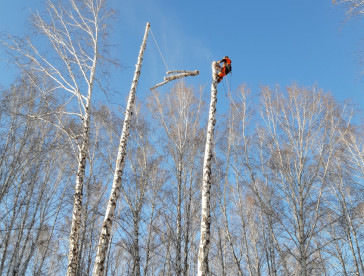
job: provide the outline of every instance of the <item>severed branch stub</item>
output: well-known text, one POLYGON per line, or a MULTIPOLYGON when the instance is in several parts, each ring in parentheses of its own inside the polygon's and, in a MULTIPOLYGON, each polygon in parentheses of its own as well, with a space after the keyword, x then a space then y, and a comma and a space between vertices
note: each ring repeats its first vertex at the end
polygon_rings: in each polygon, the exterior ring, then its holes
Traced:
POLYGON ((151 90, 155 89, 171 81, 181 78, 189 76, 194 76, 199 75, 199 71, 197 70, 193 71, 177 70, 172 70, 174 71, 170 71, 166 72, 166 74, 171 76, 164 77, 164 81, 158 84, 151 88, 149 89, 151 90), (171 75, 172 74, 177 74, 175 75, 171 75))

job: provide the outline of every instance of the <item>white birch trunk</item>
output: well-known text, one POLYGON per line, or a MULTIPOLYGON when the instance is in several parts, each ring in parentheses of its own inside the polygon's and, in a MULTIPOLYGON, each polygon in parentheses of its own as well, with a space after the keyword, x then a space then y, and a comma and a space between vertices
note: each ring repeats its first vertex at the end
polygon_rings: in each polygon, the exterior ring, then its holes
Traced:
POLYGON ((212 74, 211 95, 211 99, 210 103, 208 124, 203 168, 202 196, 201 201, 201 220, 200 241, 198 257, 198 276, 204 276, 208 275, 209 270, 208 265, 208 256, 210 244, 210 227, 211 221, 210 202, 211 180, 211 163, 213 156, 213 143, 214 131, 216 122, 215 115, 216 111, 217 93, 217 63, 213 61, 212 66, 212 74))
POLYGON ((71 231, 69 241, 69 252, 68 259, 67 276, 74 276, 77 274, 79 259, 79 233, 81 226, 81 216, 83 196, 83 187, 85 175, 87 152, 89 151, 90 135, 91 113, 91 102, 95 77, 97 61, 98 61, 98 50, 97 48, 98 34, 96 34, 94 42, 94 55, 90 75, 88 82, 88 95, 86 100, 85 113, 83 117, 83 140, 82 144, 79 148, 78 167, 76 178, 75 192, 74 197, 74 203, 72 217, 71 231))
POLYGON ((135 94, 141 70, 144 52, 145 51, 150 24, 148 22, 147 24, 143 40, 138 57, 136 68, 129 95, 122 132, 119 145, 114 175, 112 188, 104 220, 102 227, 98 245, 97 255, 96 257, 93 275, 104 275, 105 263, 106 255, 110 238, 110 233, 111 233, 114 214, 121 187, 121 180, 124 168, 127 144, 132 113, 135 103, 135 94))
POLYGON ((83 186, 85 174, 86 162, 89 145, 90 118, 90 115, 88 111, 90 107, 86 107, 86 115, 84 118, 84 122, 83 127, 84 131, 83 135, 84 139, 83 143, 80 149, 78 160, 78 167, 77 171, 75 189, 73 210, 72 214, 72 218, 71 231, 69 239, 69 251, 68 260, 67 275, 70 276, 76 275, 77 271, 79 252, 78 243, 79 237, 79 233, 81 226, 81 213, 83 197, 83 186))
POLYGON ((140 256, 139 239, 140 231, 139 233, 140 222, 140 218, 141 210, 136 210, 134 215, 133 216, 133 227, 134 225, 133 234, 133 268, 132 275, 135 276, 139 276, 141 275, 140 266, 140 256))
POLYGON ((182 271, 181 262, 182 232, 182 210, 181 212, 182 206, 182 167, 183 167, 182 163, 182 159, 181 155, 179 155, 179 159, 177 167, 177 180, 178 184, 177 207, 177 230, 176 228, 177 234, 176 232, 177 237, 176 256, 176 276, 180 276, 182 271))

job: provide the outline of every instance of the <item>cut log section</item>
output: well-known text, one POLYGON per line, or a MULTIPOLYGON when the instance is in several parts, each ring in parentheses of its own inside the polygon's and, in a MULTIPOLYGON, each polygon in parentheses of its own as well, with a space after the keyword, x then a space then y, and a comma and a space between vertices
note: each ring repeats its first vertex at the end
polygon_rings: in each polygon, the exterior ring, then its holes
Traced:
POLYGON ((164 81, 158 84, 151 88, 149 89, 151 90, 155 89, 171 81, 181 78, 190 76, 194 76, 199 75, 199 71, 197 70, 193 71, 177 70, 172 70, 174 71, 170 71, 166 72, 166 74, 171 76, 164 77, 164 81), (172 74, 177 74, 175 75, 171 75, 172 74))

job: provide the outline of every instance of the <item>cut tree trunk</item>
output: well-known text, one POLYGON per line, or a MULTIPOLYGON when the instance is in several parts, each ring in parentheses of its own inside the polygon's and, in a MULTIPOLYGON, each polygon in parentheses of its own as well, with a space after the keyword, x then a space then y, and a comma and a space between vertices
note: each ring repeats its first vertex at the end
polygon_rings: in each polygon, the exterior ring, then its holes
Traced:
POLYGON ((121 186, 121 180, 125 163, 125 159, 131 119, 135 103, 135 94, 141 70, 144 52, 145 51, 150 24, 148 22, 147 24, 143 40, 138 57, 136 68, 129 95, 121 137, 117 155, 116 165, 114 175, 112 188, 106 211, 105 217, 103 223, 99 240, 93 275, 104 275, 106 254, 108 248, 116 205, 119 197, 121 186))
POLYGON ((213 156, 213 143, 214 133, 216 121, 215 116, 216 112, 217 92, 217 62, 212 62, 212 74, 211 97, 210 103, 208 124, 203 167, 202 195, 201 202, 201 220, 200 241, 198 257, 198 276, 204 276, 208 275, 209 270, 208 263, 208 256, 210 244, 210 235, 211 217, 210 204, 211 182, 211 163, 213 156))

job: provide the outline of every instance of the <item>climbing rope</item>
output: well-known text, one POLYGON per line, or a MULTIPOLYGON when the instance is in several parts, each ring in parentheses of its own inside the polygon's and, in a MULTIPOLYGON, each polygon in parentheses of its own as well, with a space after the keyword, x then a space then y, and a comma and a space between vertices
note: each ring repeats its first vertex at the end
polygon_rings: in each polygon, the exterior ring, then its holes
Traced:
POLYGON ((164 63, 167 70, 168 71, 169 71, 168 67, 164 58, 161 51, 155 38, 151 28, 150 27, 150 31, 152 35, 154 41, 157 47, 161 57, 164 63))
POLYGON ((229 95, 230 98, 230 90, 232 78, 232 71, 230 72, 229 83, 229 89, 228 87, 229 91, 228 89, 229 95))
POLYGON ((231 81, 232 73, 231 71, 230 73, 223 78, 226 80, 227 90, 224 83, 223 81, 223 84, 225 95, 226 97, 230 96, 230 93, 231 81), (229 76, 229 81, 227 80, 229 74, 230 74, 231 74, 230 78, 229 76), (230 85, 229 83, 229 82, 230 82, 230 85))
POLYGON ((225 97, 227 97, 227 94, 225 85, 224 81, 222 81, 222 85, 224 89, 225 97))
POLYGON ((225 91, 226 98, 229 94, 229 84, 227 78, 226 76, 225 80, 226 78, 227 90, 227 95, 225 91))

